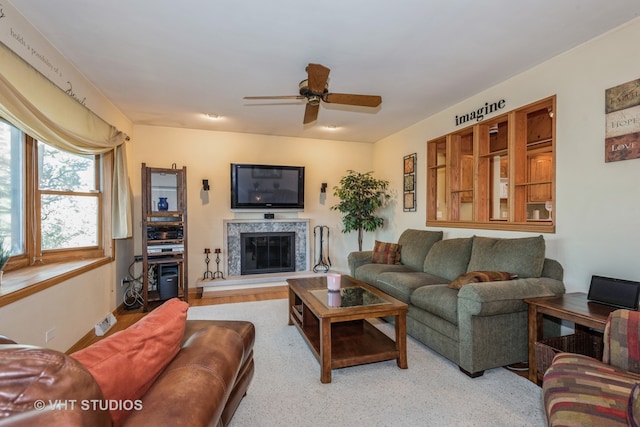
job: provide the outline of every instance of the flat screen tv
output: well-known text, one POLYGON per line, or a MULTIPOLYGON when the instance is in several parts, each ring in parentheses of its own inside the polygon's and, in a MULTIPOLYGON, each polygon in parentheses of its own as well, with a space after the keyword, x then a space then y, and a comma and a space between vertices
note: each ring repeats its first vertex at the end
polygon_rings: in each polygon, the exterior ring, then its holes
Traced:
POLYGON ((304 183, 305 179, 303 166, 289 166, 242 164, 231 163, 231 210, 261 210, 265 211, 282 210, 295 210, 300 211, 304 209, 304 183))

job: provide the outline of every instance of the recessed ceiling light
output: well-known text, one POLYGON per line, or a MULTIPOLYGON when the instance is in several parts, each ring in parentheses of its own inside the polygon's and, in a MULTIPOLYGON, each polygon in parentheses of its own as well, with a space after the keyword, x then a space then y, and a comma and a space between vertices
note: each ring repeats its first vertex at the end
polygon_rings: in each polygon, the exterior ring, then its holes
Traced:
POLYGON ((338 126, 336 125, 327 125, 326 128, 327 130, 334 131, 338 129, 338 126))
POLYGON ((212 120, 218 120, 222 117, 220 115, 211 113, 206 113, 207 118, 211 119, 212 120))

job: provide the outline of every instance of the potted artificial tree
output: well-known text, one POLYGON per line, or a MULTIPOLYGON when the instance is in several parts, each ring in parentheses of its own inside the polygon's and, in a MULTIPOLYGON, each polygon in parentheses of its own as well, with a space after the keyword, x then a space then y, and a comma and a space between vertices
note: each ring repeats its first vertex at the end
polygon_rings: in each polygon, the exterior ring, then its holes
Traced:
POLYGON ((10 251, 11 253, 10 247, 8 247, 5 243, 5 239, 3 238, 1 239, 0 240, 0 284, 2 284, 2 280, 3 272, 4 267, 8 261, 10 257, 10 251))
POLYGON ((362 251, 363 230, 372 232, 383 225, 383 218, 375 216, 376 210, 384 205, 390 199, 390 195, 386 193, 388 181, 376 179, 372 176, 373 172, 361 173, 348 169, 348 174, 341 179, 338 186, 334 187, 334 196, 338 197, 341 201, 330 209, 343 213, 343 234, 358 230, 358 248, 362 251))

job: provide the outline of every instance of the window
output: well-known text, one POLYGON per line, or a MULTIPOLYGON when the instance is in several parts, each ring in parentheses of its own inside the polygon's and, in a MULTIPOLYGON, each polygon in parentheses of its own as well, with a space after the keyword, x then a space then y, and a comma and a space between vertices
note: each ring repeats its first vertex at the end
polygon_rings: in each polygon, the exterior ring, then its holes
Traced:
POLYGON ((427 142, 427 225, 438 226, 549 232, 555 232, 554 208, 555 204, 555 96, 453 133, 427 142))
POLYGON ((25 216, 21 213, 25 212, 25 146, 23 133, 0 118, 0 237, 5 239, 4 243, 11 248, 12 255, 25 254, 25 216))
POLYGON ((102 187, 102 156, 72 154, 35 140, 5 121, 0 121, 0 220, 0 235, 9 240, 12 250, 12 256, 8 270, 41 262, 103 256, 103 213, 104 205, 102 187))

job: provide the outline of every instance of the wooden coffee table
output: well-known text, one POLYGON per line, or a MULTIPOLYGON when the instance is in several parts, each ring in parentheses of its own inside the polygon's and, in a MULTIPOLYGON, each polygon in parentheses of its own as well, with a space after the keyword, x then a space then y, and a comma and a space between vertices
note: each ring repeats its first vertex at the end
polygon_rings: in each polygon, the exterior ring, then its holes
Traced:
POLYGON ((393 298, 365 283, 346 275, 342 275, 340 292, 328 291, 325 276, 287 280, 289 287, 289 326, 295 324, 321 365, 321 383, 330 383, 332 369, 396 359, 398 367, 407 369, 406 340, 406 318, 407 304, 393 298), (395 342, 365 319, 395 316, 395 342))

